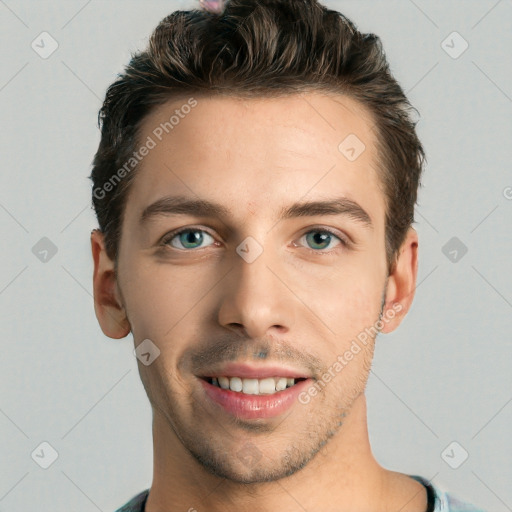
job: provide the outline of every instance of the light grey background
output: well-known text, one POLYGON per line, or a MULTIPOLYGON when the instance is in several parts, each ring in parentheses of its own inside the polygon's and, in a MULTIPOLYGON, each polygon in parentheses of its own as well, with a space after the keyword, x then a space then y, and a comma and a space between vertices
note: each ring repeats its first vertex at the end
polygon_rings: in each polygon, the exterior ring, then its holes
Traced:
MULTIPOLYGON (((137 372, 132 339, 110 340, 102 334, 93 312, 89 234, 96 224, 90 205, 90 164, 100 138, 95 119, 107 87, 130 58, 130 52, 142 47, 159 20, 175 9, 195 6, 194 1, 0 0, 0 44, 1 48, 0 105, 2 119, 0 217, 3 250, 0 272, 0 316, 2 335, 0 422, 1 442, 0 511, 109 512, 152 483, 151 410, 137 372), (43 30, 49 32, 60 46, 48 59, 42 59, 30 46, 43 30), (44 236, 59 249, 47 262, 40 261, 31 249, 44 236), (35 449, 42 461, 50 452, 37 447, 45 440, 58 452, 58 459, 44 470, 30 456, 35 449)), ((511 90, 512 4, 510 0, 436 1, 359 1, 325 2, 352 18, 360 30, 381 36, 395 75, 422 116, 418 128, 428 159, 417 215, 421 251, 418 289, 412 310, 397 332, 379 337, 374 369, 368 387, 370 436, 378 461, 395 470, 433 478, 434 483, 494 512, 512 511, 511 381, 512 277, 510 270, 512 211, 511 90), (454 236, 469 250, 458 262, 451 262, 441 249, 454 236), (454 465, 466 450, 470 457, 457 469, 452 469, 440 455, 453 440, 458 443, 447 459, 454 465), (445 50, 457 53, 463 43, 454 30, 470 45, 462 55, 453 59, 445 50)))

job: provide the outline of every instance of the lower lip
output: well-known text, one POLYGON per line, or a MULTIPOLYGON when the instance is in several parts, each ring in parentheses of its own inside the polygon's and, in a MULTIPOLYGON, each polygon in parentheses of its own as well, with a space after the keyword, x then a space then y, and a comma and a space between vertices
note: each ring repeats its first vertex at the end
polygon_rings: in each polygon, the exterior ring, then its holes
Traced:
POLYGON ((223 389, 212 384, 203 379, 199 379, 208 398, 218 404, 228 413, 241 419, 273 418, 282 414, 290 408, 297 400, 299 395, 304 389, 310 385, 311 378, 301 381, 287 389, 268 395, 254 395, 223 389))

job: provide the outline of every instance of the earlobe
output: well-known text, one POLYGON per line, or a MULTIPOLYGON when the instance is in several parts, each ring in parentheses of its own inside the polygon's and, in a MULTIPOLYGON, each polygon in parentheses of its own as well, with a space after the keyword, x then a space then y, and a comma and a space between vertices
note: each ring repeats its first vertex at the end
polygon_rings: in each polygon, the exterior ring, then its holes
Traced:
POLYGON ((418 238, 416 230, 410 227, 403 243, 400 248, 394 265, 389 275, 386 290, 386 299, 382 315, 383 325, 381 332, 388 333, 396 329, 410 309, 415 294, 418 264, 418 238))
POLYGON ((91 232, 91 247, 94 265, 93 284, 95 313, 101 328, 105 335, 115 339, 123 338, 128 335, 131 330, 124 307, 121 303, 118 293, 114 263, 109 257, 105 249, 104 236, 100 230, 96 229, 91 232))

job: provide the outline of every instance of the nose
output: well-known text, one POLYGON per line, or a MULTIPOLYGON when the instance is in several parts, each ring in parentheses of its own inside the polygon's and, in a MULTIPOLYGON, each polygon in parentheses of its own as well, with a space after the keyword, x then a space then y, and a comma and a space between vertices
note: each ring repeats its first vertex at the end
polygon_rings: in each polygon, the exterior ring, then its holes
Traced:
POLYGON ((254 339, 272 335, 287 334, 295 321, 295 310, 297 306, 297 302, 287 285, 283 266, 270 250, 264 249, 262 253, 253 261, 249 263, 235 253, 233 270, 226 277, 225 284, 218 314, 218 320, 220 324, 242 336, 254 339))

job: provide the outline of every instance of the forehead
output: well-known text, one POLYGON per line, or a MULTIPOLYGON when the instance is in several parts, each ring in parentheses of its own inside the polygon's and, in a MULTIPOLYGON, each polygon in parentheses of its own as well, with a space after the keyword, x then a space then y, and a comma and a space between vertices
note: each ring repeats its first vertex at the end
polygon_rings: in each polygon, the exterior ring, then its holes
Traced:
POLYGON ((334 194, 343 195, 355 200, 359 196, 375 196, 366 200, 377 209, 384 204, 377 168, 377 156, 372 116, 360 103, 348 97, 313 92, 273 98, 255 98, 247 99, 228 96, 182 96, 157 107, 140 125, 139 140, 143 145, 151 139, 152 148, 141 161, 132 187, 140 207, 166 193, 193 195, 231 202, 242 203, 246 211, 267 210, 270 205, 300 198, 312 199, 334 194))
POLYGON ((173 135, 175 139, 188 137, 188 144, 202 145, 207 153, 212 144, 217 148, 230 147, 229 153, 235 153, 235 141, 243 139, 245 143, 264 143, 271 149, 298 151, 304 156, 318 157, 315 148, 302 143, 321 140, 332 149, 339 149, 338 144, 343 137, 351 133, 358 136, 370 150, 367 156, 372 152, 374 119, 370 112, 359 102, 345 95, 322 94, 317 91, 271 98, 253 98, 249 99, 232 96, 182 96, 174 98, 156 108, 142 121, 141 134, 152 134, 157 141, 172 144, 172 138, 166 135, 173 135), (211 126, 215 124, 215 131, 210 130, 211 126), (207 136, 200 140, 199 135, 207 136))

